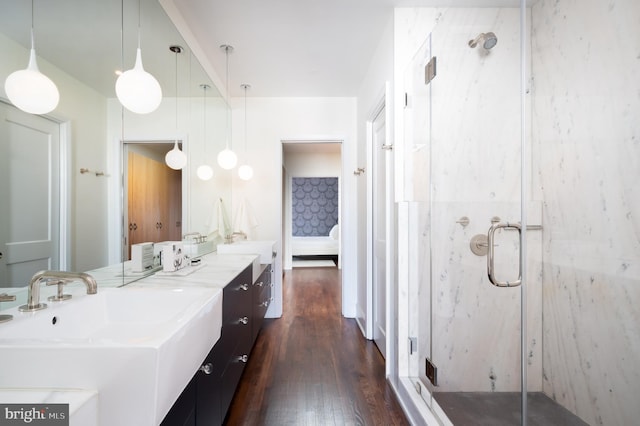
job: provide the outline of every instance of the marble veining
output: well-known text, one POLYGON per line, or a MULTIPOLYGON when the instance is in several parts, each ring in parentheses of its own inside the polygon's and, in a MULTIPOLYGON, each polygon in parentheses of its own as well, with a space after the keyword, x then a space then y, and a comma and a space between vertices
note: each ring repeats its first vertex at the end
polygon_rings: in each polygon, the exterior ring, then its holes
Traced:
MULTIPOLYGON (((640 287, 640 166, 640 3, 633 0, 539 0, 528 11, 527 34, 530 52, 526 62, 530 74, 525 101, 528 108, 525 132, 530 182, 527 195, 529 224, 543 224, 543 230, 527 232, 527 358, 529 391, 542 391, 591 425, 633 425, 640 415, 640 369, 640 287)), ((410 309, 408 329, 419 337, 419 354, 408 357, 410 374, 424 376, 424 357, 432 358, 439 370, 439 390, 502 391, 519 390, 519 289, 497 289, 487 283, 485 259, 470 254, 468 243, 473 234, 486 233, 492 215, 505 220, 520 219, 520 26, 518 9, 396 9, 396 52, 410 64, 403 73, 404 88, 414 95, 403 114, 405 198, 409 199, 409 230, 406 300, 410 309), (465 42, 484 31, 495 31, 498 45, 489 52, 469 49, 465 42), (421 69, 432 54, 438 57, 438 75, 429 87, 420 87, 421 69), (455 223, 462 215, 471 218, 467 228, 455 223)), ((498 268, 507 276, 511 276, 518 246, 504 231, 500 237, 498 268)))
POLYGON ((534 184, 544 201, 543 264, 544 356, 543 385, 546 393, 591 424, 614 425, 635 424, 640 413, 637 397, 640 390, 640 317, 640 194, 637 183, 640 178, 639 157, 640 117, 640 3, 632 0, 601 1, 543 0, 532 7, 533 122, 533 143, 539 161, 534 163, 534 184))

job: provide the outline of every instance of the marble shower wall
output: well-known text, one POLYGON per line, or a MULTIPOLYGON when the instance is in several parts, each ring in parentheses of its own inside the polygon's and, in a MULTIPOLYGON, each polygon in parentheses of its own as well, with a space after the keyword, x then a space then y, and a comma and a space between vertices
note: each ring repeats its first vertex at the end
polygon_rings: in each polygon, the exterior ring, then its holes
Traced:
POLYGON ((543 201, 543 239, 544 391, 592 425, 636 425, 640 416, 640 237, 640 40, 640 3, 636 0, 541 0, 532 7, 533 144, 534 184, 537 198, 543 201))

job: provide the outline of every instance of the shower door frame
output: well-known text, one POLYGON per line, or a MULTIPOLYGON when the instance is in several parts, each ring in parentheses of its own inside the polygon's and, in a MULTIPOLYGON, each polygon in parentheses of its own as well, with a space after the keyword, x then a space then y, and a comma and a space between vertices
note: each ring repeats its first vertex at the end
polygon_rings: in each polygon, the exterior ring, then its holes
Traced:
MULTIPOLYGON (((529 152, 526 148, 529 141, 527 116, 528 110, 527 100, 528 72, 528 23, 528 12, 525 0, 519 0, 519 16, 520 36, 519 45, 520 53, 519 62, 520 70, 519 81, 520 133, 519 153, 520 163, 520 190, 519 199, 520 217, 505 217, 504 220, 518 221, 525 231, 528 223, 527 211, 529 207, 527 202, 528 190, 528 156, 529 152)), ((527 408, 527 364, 526 355, 528 342, 527 329, 527 294, 526 290, 527 280, 527 256, 526 231, 518 232, 519 253, 518 258, 518 265, 522 278, 519 295, 520 301, 520 334, 519 338, 520 350, 520 368, 521 422, 526 426, 527 408)), ((417 382, 411 373, 415 368, 415 360, 409 355, 406 365, 401 365, 399 369, 400 378, 404 380, 405 391, 409 393, 414 392, 418 394, 418 399, 422 399, 438 417, 446 422, 446 416, 435 401, 432 392, 435 387, 425 381, 424 377, 420 374, 417 382), (408 375, 403 378, 403 367, 408 375), (430 392, 424 392, 425 388, 430 392)), ((411 202, 404 204, 407 224, 411 230, 412 204, 415 200, 412 193, 413 185, 409 184, 409 193, 405 188, 405 198, 411 202)), ((411 146, 407 146, 407 137, 405 133, 405 168, 405 181, 408 175, 415 179, 411 164, 407 167, 406 164, 413 161, 407 158, 411 150, 411 146)), ((410 315, 406 320, 409 343, 408 355, 413 350, 411 341, 412 335, 410 323, 414 320, 410 315)), ((401 243, 407 244, 406 251, 407 257, 415 248, 411 242, 411 234, 409 233, 406 241, 400 239, 401 243)), ((429 345, 433 346, 432 320, 427 325, 425 320, 422 325, 429 328, 430 341, 429 345)), ((433 226, 432 211, 429 215, 428 238, 431 239, 433 226)), ((411 292, 411 282, 407 289, 409 296, 406 301, 409 312, 412 301, 411 292)), ((430 284, 431 313, 433 316, 433 288, 430 284)), ((408 271, 406 278, 410 281, 416 279, 416 275, 408 271)), ((428 203, 430 212, 434 208, 430 193, 428 203)), ((429 241, 429 259, 432 259, 432 245, 429 241)), ((430 268, 429 279, 434 279, 430 268)), ((429 153, 429 162, 434 161, 429 153)), ((415 401, 417 395, 410 395, 415 401)), ((404 132, 411 133, 405 127, 404 132)), ((429 141, 429 150, 431 150, 431 141, 429 141)), ((418 362, 425 361, 419 358, 418 362)), ((431 129, 431 122, 428 128, 431 129)), ((422 413, 423 418, 427 417, 422 413)), ((409 98, 408 103, 412 103, 409 98)), ((432 354, 430 349, 428 354, 432 354)))

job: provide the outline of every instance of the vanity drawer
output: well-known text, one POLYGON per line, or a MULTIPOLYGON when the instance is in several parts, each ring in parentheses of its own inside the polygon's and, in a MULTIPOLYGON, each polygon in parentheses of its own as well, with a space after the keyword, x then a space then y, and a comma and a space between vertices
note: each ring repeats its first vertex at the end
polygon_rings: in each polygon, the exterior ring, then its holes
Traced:
POLYGON ((252 285, 251 280, 252 274, 251 269, 249 266, 241 273, 229 284, 223 289, 223 329, 225 324, 231 324, 239 318, 248 314, 250 310, 252 295, 252 285))
POLYGON ((226 364, 223 372, 220 377, 220 402, 221 412, 225 415, 230 405, 242 374, 250 356, 250 348, 243 347, 242 342, 238 342, 226 364))
POLYGON ((253 317, 254 318, 252 326, 252 342, 255 342, 256 339, 262 326, 263 321, 269 305, 271 296, 271 265, 268 265, 254 284, 254 290, 252 307, 253 317))

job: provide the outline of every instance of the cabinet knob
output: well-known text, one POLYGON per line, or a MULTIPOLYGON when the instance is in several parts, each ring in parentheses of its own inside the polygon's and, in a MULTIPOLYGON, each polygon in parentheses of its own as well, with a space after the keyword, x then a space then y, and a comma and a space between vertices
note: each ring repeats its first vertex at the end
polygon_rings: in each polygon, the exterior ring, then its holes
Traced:
POLYGON ((236 359, 238 362, 247 363, 248 359, 248 355, 244 354, 245 355, 238 356, 236 359))
POLYGON ((255 285, 259 287, 261 287, 265 284, 261 281, 259 283, 258 281, 255 285))
POLYGON ((245 325, 248 324, 249 320, 247 316, 245 316, 239 319, 239 323, 241 323, 245 325))
POLYGON ((248 284, 241 284, 239 287, 239 289, 246 291, 250 288, 249 287, 248 284))
POLYGON ((199 369, 200 372, 201 370, 204 374, 208 375, 212 374, 213 368, 212 363, 205 363, 207 364, 203 364, 199 369))

